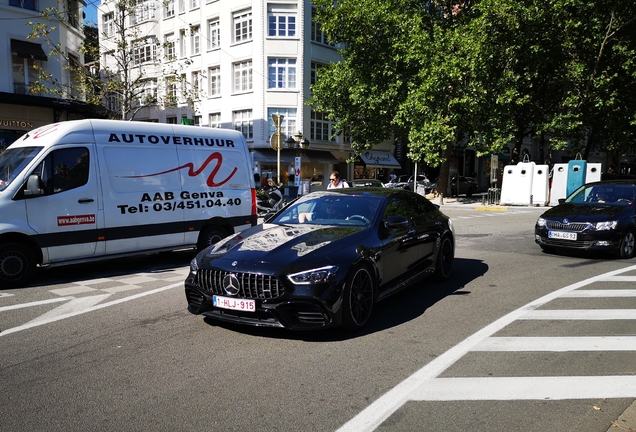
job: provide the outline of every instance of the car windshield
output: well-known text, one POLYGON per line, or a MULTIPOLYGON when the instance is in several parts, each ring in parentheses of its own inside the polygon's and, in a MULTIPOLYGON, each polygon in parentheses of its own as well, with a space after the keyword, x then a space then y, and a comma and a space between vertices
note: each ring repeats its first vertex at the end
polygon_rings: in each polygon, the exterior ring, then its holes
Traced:
POLYGON ((308 224, 369 227, 376 216, 382 198, 375 196, 353 196, 338 194, 322 194, 317 196, 310 196, 301 198, 286 208, 275 218, 267 222, 269 223, 290 225, 291 224, 308 224))
POLYGON ((37 154, 42 150, 42 147, 22 147, 18 148, 9 148, 0 155, 0 192, 11 184, 11 183, 37 154))
POLYGON ((636 185, 628 184, 593 184, 583 186, 567 198, 565 202, 572 203, 585 203, 598 204, 621 205, 625 206, 632 205, 636 197, 636 185))

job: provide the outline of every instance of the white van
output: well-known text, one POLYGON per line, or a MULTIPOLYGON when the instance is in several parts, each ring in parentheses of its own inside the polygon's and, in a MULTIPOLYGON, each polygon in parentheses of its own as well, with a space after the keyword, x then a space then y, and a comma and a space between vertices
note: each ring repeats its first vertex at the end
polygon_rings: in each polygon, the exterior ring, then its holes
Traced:
POLYGON ((100 120, 78 120, 58 123, 42 127, 27 133, 0 155, 0 287, 23 285, 29 281, 37 266, 54 266, 131 255, 187 248, 201 248, 257 223, 255 184, 247 146, 242 134, 235 130, 139 122, 100 120))

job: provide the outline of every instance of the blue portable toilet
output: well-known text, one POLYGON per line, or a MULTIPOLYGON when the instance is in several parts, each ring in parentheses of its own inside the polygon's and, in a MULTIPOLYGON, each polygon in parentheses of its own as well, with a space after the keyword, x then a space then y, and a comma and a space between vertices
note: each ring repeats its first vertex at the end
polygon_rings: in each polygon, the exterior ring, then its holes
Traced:
POLYGON ((568 196, 577 189, 585 183, 586 176, 587 172, 587 161, 576 159, 568 162, 567 185, 566 191, 568 196))

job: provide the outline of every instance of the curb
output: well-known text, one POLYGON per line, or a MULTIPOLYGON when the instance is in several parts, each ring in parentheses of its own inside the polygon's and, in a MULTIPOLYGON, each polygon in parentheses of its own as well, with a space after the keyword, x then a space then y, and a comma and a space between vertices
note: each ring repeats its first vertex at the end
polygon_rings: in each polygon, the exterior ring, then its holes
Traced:
POLYGON ((503 206, 491 207, 485 207, 481 206, 479 207, 475 207, 475 210, 478 211, 508 211, 508 207, 503 206))
POLYGON ((622 431, 630 431, 628 432, 636 431, 636 400, 631 405, 631 406, 626 409, 617 420, 612 422, 612 426, 608 430, 607 432, 611 432, 619 430, 622 431))

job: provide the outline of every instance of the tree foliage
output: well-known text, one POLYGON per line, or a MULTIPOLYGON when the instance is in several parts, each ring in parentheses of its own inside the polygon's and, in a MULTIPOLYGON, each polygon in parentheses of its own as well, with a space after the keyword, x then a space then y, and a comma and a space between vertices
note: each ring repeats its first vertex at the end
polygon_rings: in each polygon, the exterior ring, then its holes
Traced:
POLYGON ((511 142, 515 143, 512 160, 517 162, 522 141, 527 136, 550 137, 550 148, 557 149, 569 145, 625 153, 633 142, 636 110, 635 90, 636 4, 631 0, 529 0, 419 1, 405 0, 315 0, 317 19, 332 41, 340 44, 343 61, 320 70, 309 103, 331 116, 341 130, 351 130, 354 151, 358 152, 394 135, 408 138, 409 158, 435 166, 442 164, 441 183, 454 145, 471 145, 479 154, 498 153, 511 142))

